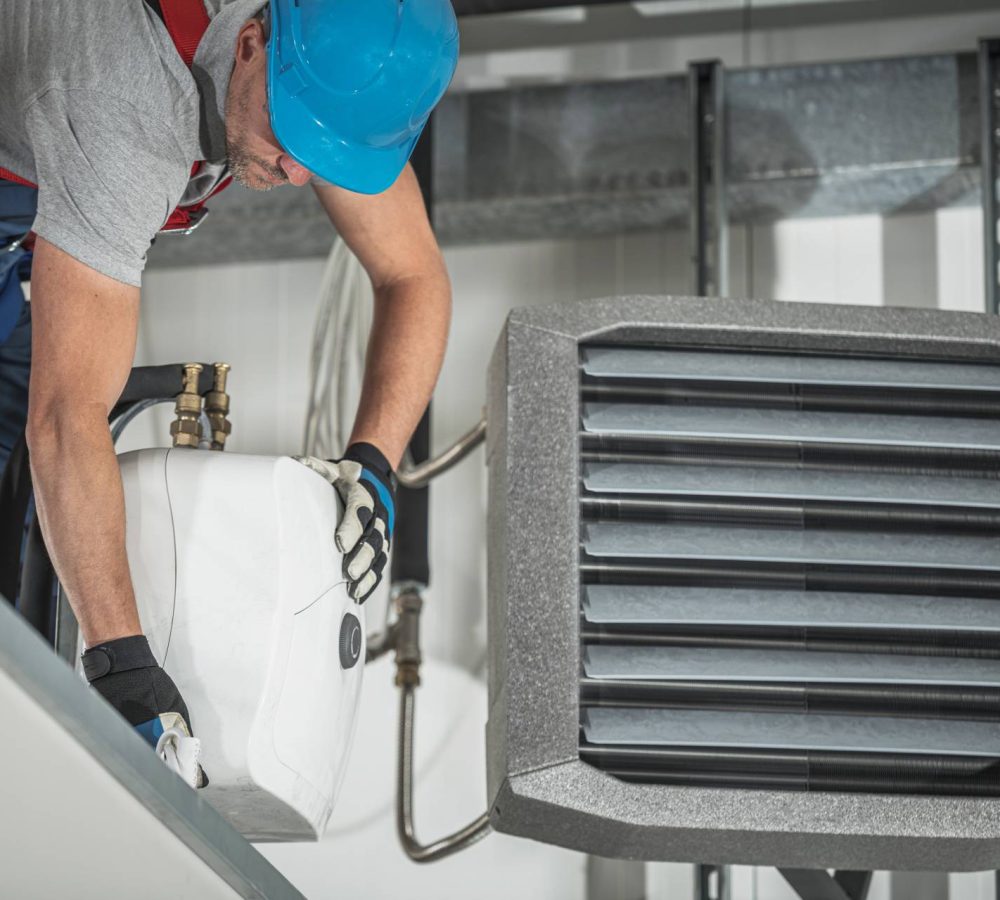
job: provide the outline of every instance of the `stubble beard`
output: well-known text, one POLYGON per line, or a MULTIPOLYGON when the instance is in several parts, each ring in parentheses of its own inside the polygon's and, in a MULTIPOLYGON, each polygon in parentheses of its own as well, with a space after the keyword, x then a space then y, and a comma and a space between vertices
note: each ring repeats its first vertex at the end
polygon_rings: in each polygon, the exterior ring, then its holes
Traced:
POLYGON ((248 149, 249 137, 246 125, 250 118, 250 89, 248 84, 244 84, 240 90, 231 97, 230 109, 234 109, 237 115, 232 118, 227 115, 226 128, 227 156, 229 172, 235 181, 247 189, 258 191, 269 191, 279 183, 288 181, 284 171, 254 154, 248 149), (267 180, 255 171, 255 167, 260 169, 273 180, 267 180))

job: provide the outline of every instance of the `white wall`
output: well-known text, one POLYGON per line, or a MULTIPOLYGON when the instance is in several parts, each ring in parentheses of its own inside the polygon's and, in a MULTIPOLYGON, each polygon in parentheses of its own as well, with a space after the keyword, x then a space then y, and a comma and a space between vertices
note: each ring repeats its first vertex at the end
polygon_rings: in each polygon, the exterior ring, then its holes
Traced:
MULTIPOLYGON (((299 451, 307 387, 307 357, 322 260, 152 271, 145 277, 138 364, 223 359, 232 364, 233 451, 275 454, 299 451)), ((424 868, 410 864, 396 846, 390 810, 396 710, 388 665, 382 661, 367 672, 364 712, 343 796, 329 835, 320 845, 265 848, 265 852, 313 900, 344 896, 389 897, 405 889, 410 898, 495 897, 581 898, 584 894, 584 861, 578 854, 498 836, 449 862, 424 868)), ((432 579, 424 621, 425 648, 432 664, 418 699, 417 826, 422 837, 435 837, 476 816, 485 807, 482 728, 486 715, 482 665, 485 651, 485 474, 482 451, 435 483, 431 493, 432 579)), ((975 208, 885 219, 875 216, 778 222, 775 226, 733 229, 731 289, 733 296, 982 310, 980 216, 975 208)), ((451 340, 434 407, 434 445, 442 446, 477 420, 483 403, 486 365, 507 311, 515 306, 572 301, 611 294, 688 292, 687 242, 681 234, 654 233, 583 240, 542 241, 447 249, 456 302, 451 340)), ((755 36, 750 43, 753 63, 972 48, 979 33, 1000 33, 1000 14, 948 18, 918 27, 902 24, 755 36)), ((742 53, 732 35, 620 46, 498 55, 463 62, 466 83, 495 80, 513 70, 541 77, 677 69, 689 58, 742 53)), ((793 896, 775 872, 742 868, 734 871, 734 899, 784 900, 793 896)), ((683 866, 650 866, 652 896, 690 896, 690 876, 683 866)), ((146 413, 127 433, 125 447, 166 443, 168 413, 146 413)), ((985 898, 988 882, 976 875, 953 879, 953 896, 963 900, 985 898)), ((876 885, 874 900, 888 896, 884 877, 876 885)), ((381 599, 371 602, 369 615, 379 616, 381 599)))
MULTIPOLYGON (((148 272, 145 279, 138 363, 224 359, 232 364, 233 425, 232 451, 291 454, 300 448, 307 387, 307 354, 322 260, 148 272)), ((478 898, 521 896, 571 900, 584 896, 584 863, 579 854, 499 836, 446 863, 422 868, 408 862, 396 845, 389 805, 393 778, 396 701, 386 660, 367 671, 364 712, 345 787, 329 836, 320 846, 264 847, 264 852, 313 900, 350 896, 388 897, 405 882, 412 898, 464 898, 474 878, 478 898)), ((483 665, 485 650, 485 469, 482 450, 436 482, 431 491, 432 583, 423 623, 425 650, 435 665, 419 695, 417 824, 421 837, 436 837, 474 818, 485 806, 483 726, 487 715, 483 665)), ((746 233, 739 229, 733 237, 733 293, 778 299, 982 309, 981 249, 978 210, 949 210, 892 224, 873 217, 792 221, 754 230, 748 264, 746 233), (930 233, 937 252, 928 259, 926 243, 895 240, 887 253, 883 234, 896 227, 930 233)), ((684 236, 657 233, 572 241, 544 241, 449 249, 446 254, 456 299, 451 341, 434 404, 433 442, 440 447, 478 419, 484 399, 486 363, 510 307, 563 302, 612 294, 686 292, 688 279, 684 236)), ((776 872, 734 871, 734 900, 792 900, 793 895, 776 872)), ((125 447, 167 442, 168 413, 146 413, 127 433, 125 447)), ((664 899, 685 884, 683 866, 651 867, 650 883, 664 899)), ((970 876, 956 882, 958 900, 978 900, 982 880, 970 876)), ((377 598, 368 609, 376 621, 385 599, 377 598)))

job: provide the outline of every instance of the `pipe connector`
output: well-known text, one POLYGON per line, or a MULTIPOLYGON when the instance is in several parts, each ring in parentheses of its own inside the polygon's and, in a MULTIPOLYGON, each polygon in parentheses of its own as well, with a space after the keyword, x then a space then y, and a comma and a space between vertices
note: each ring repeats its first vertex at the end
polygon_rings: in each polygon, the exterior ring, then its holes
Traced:
POLYGON ((213 389, 205 394, 205 411, 211 427, 211 449, 220 451, 224 450, 226 441, 232 430, 231 423, 228 418, 230 407, 230 396, 226 391, 226 383, 230 365, 226 363, 215 363, 213 367, 214 371, 213 389))
POLYGON ((176 418, 170 425, 173 447, 198 447, 202 437, 201 415, 202 411, 202 398, 198 390, 199 376, 202 371, 202 365, 197 363, 184 364, 182 391, 177 395, 175 405, 176 418))
POLYGON ((394 599, 397 616, 395 627, 396 672, 395 683, 398 687, 410 686, 415 687, 420 685, 420 668, 422 660, 420 645, 419 624, 423 601, 419 591, 414 587, 403 589, 394 599))

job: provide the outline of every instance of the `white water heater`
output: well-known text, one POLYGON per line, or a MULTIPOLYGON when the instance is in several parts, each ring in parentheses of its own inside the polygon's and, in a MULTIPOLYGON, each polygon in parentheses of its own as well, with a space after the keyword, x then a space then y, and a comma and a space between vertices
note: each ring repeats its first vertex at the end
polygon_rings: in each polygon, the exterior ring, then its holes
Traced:
POLYGON ((348 596, 333 536, 339 518, 335 492, 323 478, 288 457, 266 457, 179 448, 138 450, 119 457, 125 496, 128 556, 140 618, 155 657, 175 681, 188 706, 195 735, 202 740, 202 761, 211 783, 199 793, 250 840, 316 840, 322 835, 337 796, 355 729, 364 663, 364 610, 348 596))

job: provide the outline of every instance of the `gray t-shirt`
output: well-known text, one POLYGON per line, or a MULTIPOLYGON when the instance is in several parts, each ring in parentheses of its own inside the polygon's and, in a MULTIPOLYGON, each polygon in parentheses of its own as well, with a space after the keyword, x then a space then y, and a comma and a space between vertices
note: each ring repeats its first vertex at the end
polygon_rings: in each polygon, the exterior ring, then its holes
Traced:
POLYGON ((204 193, 205 182, 188 185, 193 162, 207 159, 218 174, 225 160, 224 108, 238 29, 264 5, 263 0, 205 0, 212 21, 196 52, 193 70, 186 68, 159 17, 141 0, 0 0, 0 149, 0 166, 39 185, 35 232, 90 267, 122 282, 138 286, 151 240, 179 201, 204 193))

